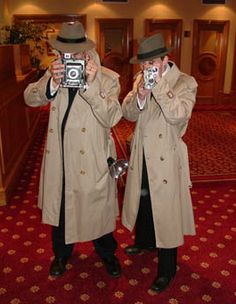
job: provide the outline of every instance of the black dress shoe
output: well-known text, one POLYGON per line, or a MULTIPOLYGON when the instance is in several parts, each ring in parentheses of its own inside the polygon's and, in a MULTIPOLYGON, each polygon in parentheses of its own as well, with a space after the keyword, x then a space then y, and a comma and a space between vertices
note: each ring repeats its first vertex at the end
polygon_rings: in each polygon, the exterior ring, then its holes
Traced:
POLYGON ((173 278, 166 277, 162 276, 164 277, 158 277, 156 278, 151 286, 151 289, 154 291, 159 293, 165 290, 170 284, 173 278))
POLYGON ((64 273, 66 269, 66 265, 68 258, 66 257, 55 257, 51 264, 49 274, 54 277, 56 277, 60 276, 64 273))
POLYGON ((109 275, 115 278, 116 278, 120 277, 121 273, 121 267, 119 261, 115 255, 113 257, 105 259, 103 259, 104 264, 109 275))
POLYGON ((157 248, 153 247, 141 248, 136 245, 130 245, 132 246, 127 246, 125 249, 125 253, 129 255, 135 255, 140 253, 144 251, 145 250, 152 251, 156 249, 157 248))

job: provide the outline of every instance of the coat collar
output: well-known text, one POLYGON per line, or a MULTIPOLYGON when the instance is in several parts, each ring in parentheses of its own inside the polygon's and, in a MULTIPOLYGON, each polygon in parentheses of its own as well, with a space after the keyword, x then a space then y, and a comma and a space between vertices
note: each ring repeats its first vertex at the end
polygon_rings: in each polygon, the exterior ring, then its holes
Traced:
POLYGON ((174 86, 176 83, 181 73, 181 72, 175 63, 171 61, 169 61, 168 64, 170 68, 170 70, 163 76, 166 80, 167 79, 171 86, 174 86))

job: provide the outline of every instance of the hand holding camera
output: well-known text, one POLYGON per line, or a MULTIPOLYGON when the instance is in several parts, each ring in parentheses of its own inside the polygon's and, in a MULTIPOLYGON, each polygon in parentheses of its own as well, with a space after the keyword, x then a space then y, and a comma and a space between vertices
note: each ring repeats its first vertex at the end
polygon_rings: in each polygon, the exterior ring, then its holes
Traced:
POLYGON ((87 83, 90 84, 93 82, 96 76, 98 70, 98 66, 97 65, 94 61, 93 58, 92 60, 88 54, 86 56, 86 73, 87 83))
POLYGON ((53 78, 53 83, 54 87, 58 87, 56 86, 60 85, 61 81, 64 76, 64 65, 62 64, 60 59, 56 59, 58 60, 53 61, 51 65, 49 71, 50 69, 52 80, 53 78))
POLYGON ((144 79, 144 73, 143 71, 142 77, 140 77, 138 85, 138 91, 137 89, 138 96, 138 100, 139 98, 140 102, 145 100, 148 95, 150 95, 151 91, 151 88, 146 86, 144 79))
POLYGON ((161 75, 161 69, 158 67, 154 65, 150 66, 149 66, 143 69, 143 76, 140 80, 138 87, 138 97, 140 100, 144 100, 145 99, 147 95, 149 95, 152 89, 155 85, 160 79, 161 75))

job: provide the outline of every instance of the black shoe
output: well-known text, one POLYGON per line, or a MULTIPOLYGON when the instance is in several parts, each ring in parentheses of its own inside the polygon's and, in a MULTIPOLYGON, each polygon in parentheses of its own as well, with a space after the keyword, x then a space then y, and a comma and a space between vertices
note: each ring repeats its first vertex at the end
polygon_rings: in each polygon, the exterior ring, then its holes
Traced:
POLYGON ((152 290, 159 293, 165 290, 170 284, 173 278, 166 277, 162 276, 163 277, 158 277, 156 278, 151 286, 151 290, 152 290))
POLYGON ((109 275, 115 278, 116 278, 120 277, 121 273, 121 267, 119 261, 115 255, 113 257, 105 259, 103 259, 104 264, 109 275))
POLYGON ((136 245, 130 245, 132 246, 127 246, 125 249, 125 253, 129 255, 135 255, 140 253, 144 251, 145 250, 152 251, 156 249, 157 248, 153 247, 141 248, 136 245))
POLYGON ((66 257, 55 257, 51 264, 49 274, 54 277, 56 277, 60 276, 64 273, 66 269, 66 265, 68 258, 66 257))

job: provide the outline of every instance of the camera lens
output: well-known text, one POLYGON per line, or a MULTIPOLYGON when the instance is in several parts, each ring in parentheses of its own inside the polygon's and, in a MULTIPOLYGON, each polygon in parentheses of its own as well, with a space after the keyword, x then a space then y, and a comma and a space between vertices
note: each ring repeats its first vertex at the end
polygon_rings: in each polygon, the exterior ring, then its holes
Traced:
POLYGON ((74 68, 68 70, 68 74, 67 74, 70 79, 74 79, 78 78, 79 74, 78 70, 76 69, 72 69, 74 68))

